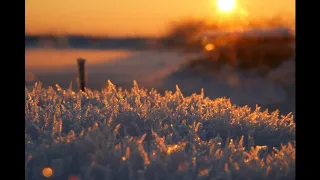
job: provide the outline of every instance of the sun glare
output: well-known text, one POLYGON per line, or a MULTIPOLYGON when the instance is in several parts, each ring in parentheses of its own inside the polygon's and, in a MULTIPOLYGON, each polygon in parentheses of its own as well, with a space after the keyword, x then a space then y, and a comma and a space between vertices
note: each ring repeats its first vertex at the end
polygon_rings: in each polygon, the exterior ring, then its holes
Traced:
POLYGON ((215 49, 215 48, 214 44, 207 44, 205 47, 206 52, 207 51, 211 51, 215 49))
POLYGON ((228 12, 232 10, 235 6, 235 0, 217 0, 217 5, 219 10, 223 12, 228 12))

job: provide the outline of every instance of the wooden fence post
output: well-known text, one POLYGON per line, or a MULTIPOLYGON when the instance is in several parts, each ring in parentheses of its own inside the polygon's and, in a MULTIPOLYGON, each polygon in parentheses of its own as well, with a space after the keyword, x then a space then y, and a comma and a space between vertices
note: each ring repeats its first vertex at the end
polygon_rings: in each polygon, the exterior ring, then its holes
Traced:
POLYGON ((85 67, 85 62, 86 60, 82 58, 78 58, 77 61, 78 65, 79 81, 79 85, 78 83, 80 90, 84 92, 85 90, 86 83, 85 74, 86 76, 85 67))

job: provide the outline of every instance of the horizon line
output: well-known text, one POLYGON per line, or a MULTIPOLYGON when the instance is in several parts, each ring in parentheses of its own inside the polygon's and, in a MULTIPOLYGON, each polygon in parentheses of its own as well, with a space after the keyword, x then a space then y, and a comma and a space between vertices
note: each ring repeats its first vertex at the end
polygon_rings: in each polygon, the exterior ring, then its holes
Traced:
POLYGON ((141 35, 100 35, 78 34, 74 33, 76 34, 67 33, 63 34, 45 33, 25 33, 25 36, 30 36, 47 37, 49 36, 53 37, 57 37, 64 36, 62 37, 71 36, 83 37, 100 38, 159 38, 163 36, 159 36, 141 35))

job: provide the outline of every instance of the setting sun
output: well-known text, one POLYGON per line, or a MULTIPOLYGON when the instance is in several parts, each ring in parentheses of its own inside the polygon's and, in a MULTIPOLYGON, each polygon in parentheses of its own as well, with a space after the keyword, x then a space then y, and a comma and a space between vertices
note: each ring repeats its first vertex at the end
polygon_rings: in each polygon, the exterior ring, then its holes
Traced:
POLYGON ((224 12, 228 12, 232 10, 235 6, 235 0, 217 0, 217 5, 219 10, 224 12))

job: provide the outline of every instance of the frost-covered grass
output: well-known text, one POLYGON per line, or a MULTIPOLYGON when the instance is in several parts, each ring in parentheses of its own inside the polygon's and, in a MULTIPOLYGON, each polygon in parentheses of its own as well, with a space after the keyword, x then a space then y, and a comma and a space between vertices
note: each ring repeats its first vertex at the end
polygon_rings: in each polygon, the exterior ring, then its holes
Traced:
POLYGON ((279 115, 278 111, 270 113, 260 111, 258 106, 254 111, 247 107, 239 107, 232 105, 229 99, 219 98, 213 100, 204 97, 203 93, 184 97, 178 87, 176 92, 167 92, 162 96, 154 90, 139 88, 136 82, 130 91, 118 89, 108 80, 108 86, 100 92, 87 89, 85 93, 72 91, 71 87, 65 91, 58 86, 46 89, 42 88, 40 83, 36 83, 32 90, 25 89, 25 107, 26 179, 45 179, 41 172, 45 167, 53 169, 52 179, 67 179, 71 177, 78 179, 92 179, 99 180, 110 179, 169 180, 190 179, 265 180, 291 180, 295 179, 295 125, 290 114, 286 116, 279 115))

